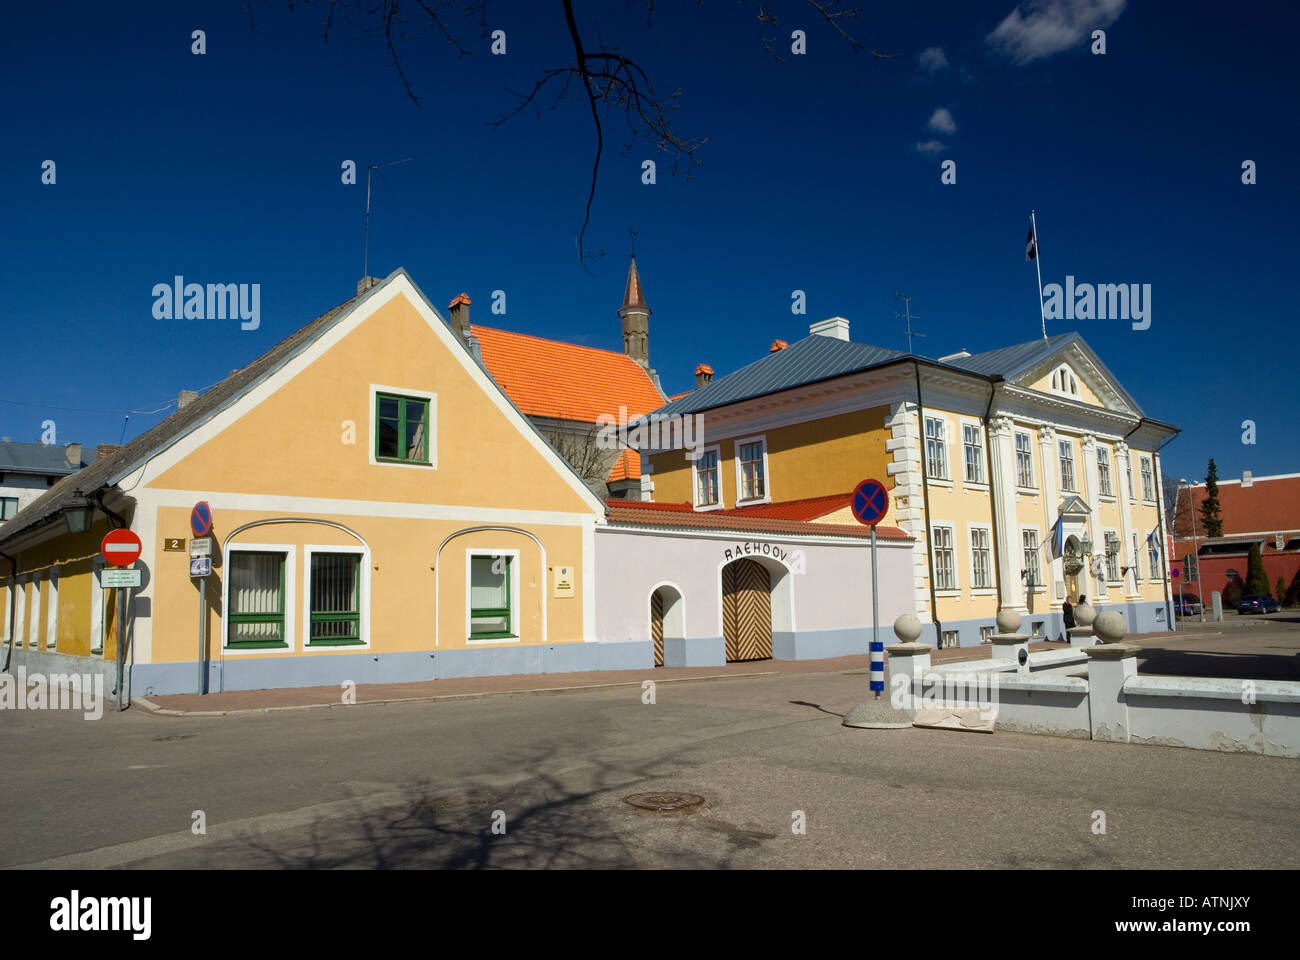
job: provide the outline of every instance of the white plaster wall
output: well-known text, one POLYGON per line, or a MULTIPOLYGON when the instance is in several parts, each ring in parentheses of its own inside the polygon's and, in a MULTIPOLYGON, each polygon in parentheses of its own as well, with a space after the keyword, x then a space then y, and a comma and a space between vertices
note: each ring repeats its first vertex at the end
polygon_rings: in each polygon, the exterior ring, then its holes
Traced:
MULTIPOLYGON (((661 532, 646 533, 618 527, 596 528, 596 624, 598 640, 609 642, 649 640, 649 595, 658 584, 671 583, 681 593, 684 605, 685 634, 687 638, 720 637, 720 572, 729 549, 733 560, 748 542, 752 557, 769 560, 760 550, 763 543, 779 549, 792 572, 788 574, 793 590, 792 626, 798 632, 871 625, 870 546, 813 544, 759 534, 736 537, 724 534, 693 536, 661 532)), ((881 627, 888 628, 895 618, 913 608, 911 541, 878 542, 881 627)), ((779 600, 773 604, 774 628, 780 631, 779 600)))

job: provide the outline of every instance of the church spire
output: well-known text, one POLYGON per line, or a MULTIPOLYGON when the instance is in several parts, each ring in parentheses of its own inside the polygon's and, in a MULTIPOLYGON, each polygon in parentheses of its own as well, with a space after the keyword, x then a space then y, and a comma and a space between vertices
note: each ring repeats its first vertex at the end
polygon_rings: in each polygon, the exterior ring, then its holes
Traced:
POLYGON ((634 254, 631 258, 623 302, 618 312, 621 319, 625 353, 644 368, 648 368, 648 322, 651 310, 646 306, 634 254))

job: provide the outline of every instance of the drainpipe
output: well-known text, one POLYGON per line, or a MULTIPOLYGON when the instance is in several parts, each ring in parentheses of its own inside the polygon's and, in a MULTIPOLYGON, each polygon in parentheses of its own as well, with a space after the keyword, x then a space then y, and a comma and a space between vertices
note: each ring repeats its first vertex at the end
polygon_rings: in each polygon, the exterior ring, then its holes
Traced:
POLYGON ((10 608, 9 623, 9 643, 6 649, 5 659, 2 673, 9 670, 14 641, 14 631, 17 602, 16 593, 16 577, 18 566, 16 559, 0 550, 0 557, 9 560, 11 567, 11 585, 8 591, 10 608))
POLYGON ((988 430, 989 417, 995 400, 997 384, 1005 379, 998 374, 990 378, 990 398, 984 417, 985 447, 989 486, 991 523, 990 539, 992 551, 993 574, 997 584, 997 592, 998 610, 1001 610, 1003 599, 1002 593, 1003 585, 1001 580, 998 549, 996 499, 993 492, 993 465, 991 453, 991 445, 988 430))
POLYGON ((125 528, 129 526, 126 520, 106 507, 103 501, 103 489, 94 491, 91 495, 95 503, 101 511, 117 522, 118 528, 125 528))
MULTIPOLYGON (((1172 618, 1170 589, 1167 560, 1167 544, 1165 523, 1163 515, 1163 489, 1157 489, 1156 494, 1158 517, 1162 541, 1160 545, 1160 554, 1162 559, 1163 587, 1165 598, 1166 616, 1168 627, 1172 631, 1175 625, 1172 618)), ((1166 445, 1175 439, 1179 434, 1174 434, 1158 447, 1153 456, 1153 482, 1155 482, 1155 460, 1166 445)), ((1125 441, 1142 426, 1146 419, 1142 417, 1135 429, 1125 436, 1125 441)), ((1202 595, 1202 617, 1204 609, 1205 599, 1202 595)), ((1199 555, 1197 561, 1197 569, 1199 574, 1199 555)))
POLYGON ((923 486, 923 500, 925 515, 924 534, 927 552, 927 564, 931 613, 936 632, 936 650, 940 647, 942 640, 942 623, 938 617, 933 562, 933 555, 930 522, 932 516, 930 511, 924 408, 918 362, 914 358, 913 362, 918 401, 918 420, 920 428, 922 482, 923 486))

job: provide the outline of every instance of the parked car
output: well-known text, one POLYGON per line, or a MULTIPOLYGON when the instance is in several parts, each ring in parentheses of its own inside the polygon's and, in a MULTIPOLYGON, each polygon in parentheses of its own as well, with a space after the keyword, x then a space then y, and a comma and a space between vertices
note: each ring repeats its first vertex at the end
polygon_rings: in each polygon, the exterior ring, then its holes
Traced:
POLYGON ((1267 596, 1259 595, 1246 595, 1241 598, 1237 605, 1237 614, 1264 613, 1278 612, 1281 606, 1279 602, 1267 596))
POLYGON ((1181 593, 1174 597, 1174 606, 1175 614, 1179 616, 1198 615, 1202 614, 1202 604, 1198 595, 1191 593, 1181 593))

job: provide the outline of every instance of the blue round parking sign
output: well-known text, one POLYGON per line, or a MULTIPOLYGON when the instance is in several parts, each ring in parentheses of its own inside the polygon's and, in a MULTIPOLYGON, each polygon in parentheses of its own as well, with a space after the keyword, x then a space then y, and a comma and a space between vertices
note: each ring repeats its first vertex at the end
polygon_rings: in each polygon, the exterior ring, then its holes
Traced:
POLYGON ((888 492, 881 482, 873 479, 867 479, 858 484, 853 493, 852 500, 852 512, 856 519, 865 525, 874 526, 882 519, 888 510, 889 500, 888 492))
POLYGON ((208 502, 199 502, 193 507, 191 515, 191 526, 193 534, 196 538, 204 537, 209 533, 212 527, 212 513, 208 502))

